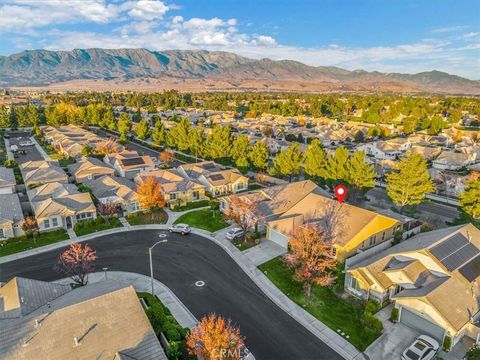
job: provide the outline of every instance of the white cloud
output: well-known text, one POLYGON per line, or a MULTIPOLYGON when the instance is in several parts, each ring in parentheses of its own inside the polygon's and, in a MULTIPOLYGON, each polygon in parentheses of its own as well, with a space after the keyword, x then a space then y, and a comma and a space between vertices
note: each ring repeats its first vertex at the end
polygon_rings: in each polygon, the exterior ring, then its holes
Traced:
POLYGON ((170 8, 161 1, 151 0, 139 0, 138 2, 130 1, 122 5, 122 9, 129 9, 128 14, 133 18, 139 20, 146 20, 150 21, 156 19, 162 19, 164 15, 170 8))
POLYGON ((448 33, 461 31, 466 29, 470 27, 466 25, 456 25, 458 26, 441 27, 432 29, 431 32, 434 33, 438 34, 439 33, 448 33))

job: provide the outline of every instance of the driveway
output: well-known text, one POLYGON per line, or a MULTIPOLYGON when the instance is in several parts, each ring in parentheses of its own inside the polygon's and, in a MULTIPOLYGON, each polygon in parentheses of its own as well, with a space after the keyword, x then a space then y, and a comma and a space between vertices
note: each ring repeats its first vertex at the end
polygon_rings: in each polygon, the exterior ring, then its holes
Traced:
POLYGON ((29 161, 33 161, 44 160, 42 156, 35 146, 28 146, 24 147, 19 145, 19 142, 23 140, 30 140, 30 133, 18 132, 10 132, 10 145, 17 145, 20 150, 26 150, 26 155, 19 154, 15 159, 18 164, 22 164, 29 161))
MULTIPOLYGON (((239 325, 241 332, 246 338, 245 343, 257 359, 336 360, 342 357, 281 309, 268 298, 225 251, 213 242, 195 234, 184 236, 176 234, 168 234, 168 242, 155 248, 153 256, 155 277, 169 287, 197 318, 213 312, 231 319, 234 323, 239 325), (206 285, 200 289, 194 285, 197 280, 204 280, 206 285)), ((106 267, 111 271, 125 271, 149 275, 148 248, 159 239, 160 230, 135 230, 99 237, 88 242, 97 253, 96 269, 106 267)), ((64 277, 53 270, 56 258, 63 249, 57 249, 0 265, 0 281, 7 281, 15 276, 19 276, 48 281, 57 280, 64 277)))
POLYGON ((375 342, 370 345, 364 353, 369 359, 374 360, 386 359, 399 360, 403 352, 413 341, 419 334, 416 331, 401 323, 397 323, 385 328, 384 332, 375 342))

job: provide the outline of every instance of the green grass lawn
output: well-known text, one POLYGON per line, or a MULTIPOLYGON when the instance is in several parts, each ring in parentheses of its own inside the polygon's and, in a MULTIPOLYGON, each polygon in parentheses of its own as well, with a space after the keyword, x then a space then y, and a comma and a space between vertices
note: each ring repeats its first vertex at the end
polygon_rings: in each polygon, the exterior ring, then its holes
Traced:
POLYGON ((60 167, 64 168, 68 167, 68 165, 74 164, 76 162, 75 159, 71 158, 62 158, 64 157, 60 158, 59 157, 58 162, 60 167))
POLYGON ((178 207, 172 207, 171 211, 180 212, 184 211, 198 208, 203 207, 209 206, 210 201, 208 200, 200 200, 202 201, 198 201, 187 203, 186 205, 178 207))
POLYGON ((352 299, 344 299, 337 296, 332 288, 316 286, 312 287, 312 299, 309 301, 305 298, 302 283, 298 282, 293 279, 293 270, 288 268, 284 263, 281 258, 275 258, 259 266, 260 270, 284 293, 292 300, 336 332, 339 329, 350 337, 346 339, 361 351, 365 350, 376 338, 380 336, 380 332, 370 329, 363 325, 361 321, 362 309, 362 305, 358 300, 352 299))
POLYGON ((127 215, 127 220, 130 225, 155 224, 164 224, 168 221, 168 216, 166 212, 162 209, 157 209, 159 210, 154 210, 150 213, 137 212, 137 213, 127 215))
POLYGON ((215 209, 214 216, 211 209, 203 209, 201 210, 195 211, 187 213, 179 217, 175 222, 175 224, 184 223, 194 227, 206 230, 212 232, 219 230, 228 226, 228 224, 225 220, 223 214, 219 211, 215 209))
POLYGON ((110 218, 107 223, 107 221, 101 217, 99 217, 95 220, 89 220, 77 223, 75 226, 74 230, 77 236, 80 236, 89 234, 104 230, 121 227, 123 226, 118 218, 114 217, 110 218))
POLYGON ((40 233, 34 242, 32 238, 28 239, 25 235, 17 238, 13 238, 6 240, 0 241, 0 257, 9 255, 34 248, 36 248, 55 243, 61 241, 69 239, 67 232, 63 229, 55 231, 40 233))
POLYGON ((232 242, 240 251, 244 251, 256 245, 254 242, 249 242, 247 243, 242 240, 243 239, 239 239, 232 242))

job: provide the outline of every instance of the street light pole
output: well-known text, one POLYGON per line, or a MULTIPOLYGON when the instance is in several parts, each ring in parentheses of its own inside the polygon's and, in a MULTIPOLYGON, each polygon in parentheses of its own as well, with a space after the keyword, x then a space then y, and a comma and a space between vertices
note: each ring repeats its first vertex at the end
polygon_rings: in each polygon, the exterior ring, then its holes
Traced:
POLYGON ((157 245, 162 243, 166 243, 168 241, 165 239, 157 242, 152 246, 149 249, 149 256, 150 266, 151 284, 151 294, 154 295, 154 282, 153 271, 152 252, 153 248, 157 245))

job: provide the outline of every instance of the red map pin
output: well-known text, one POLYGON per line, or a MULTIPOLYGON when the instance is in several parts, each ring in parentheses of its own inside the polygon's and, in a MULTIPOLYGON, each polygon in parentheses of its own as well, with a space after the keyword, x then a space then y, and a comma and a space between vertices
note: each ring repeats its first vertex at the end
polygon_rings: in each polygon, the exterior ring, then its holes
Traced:
POLYGON ((347 194, 347 187, 341 184, 339 185, 338 185, 334 188, 334 192, 335 196, 340 203, 342 203, 344 200, 347 194))

